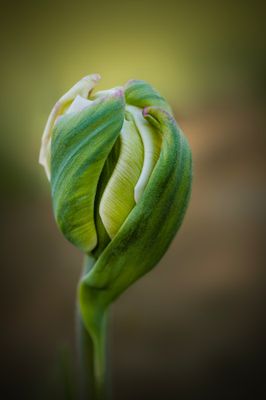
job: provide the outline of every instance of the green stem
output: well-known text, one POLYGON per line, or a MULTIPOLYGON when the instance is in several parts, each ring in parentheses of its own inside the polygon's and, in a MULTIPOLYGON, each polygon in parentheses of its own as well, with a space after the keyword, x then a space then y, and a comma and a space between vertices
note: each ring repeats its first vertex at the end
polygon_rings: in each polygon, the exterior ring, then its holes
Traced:
POLYGON ((94 377, 93 354, 93 342, 84 325, 82 319, 80 315, 78 315, 78 340, 79 362, 79 374, 80 400, 87 400, 89 399, 94 400, 95 398, 94 391, 95 393, 94 384, 94 377))
POLYGON ((97 335, 96 334, 93 341, 94 345, 94 366, 95 388, 95 400, 105 400, 107 395, 106 380, 107 371, 106 370, 106 342, 107 320, 106 313, 102 318, 97 335))
MULTIPOLYGON (((80 400, 107 400, 107 385, 106 378, 107 374, 106 361, 106 342, 107 320, 107 312, 105 311, 104 313, 100 310, 94 308, 93 313, 95 317, 93 326, 90 330, 85 325, 82 317, 79 312, 78 319, 79 361, 80 363, 80 385, 81 391, 80 400)), ((94 264, 95 260, 90 257, 86 257, 84 267, 83 277, 88 273, 94 264)), ((87 304, 87 307, 92 307, 92 304, 87 304)))

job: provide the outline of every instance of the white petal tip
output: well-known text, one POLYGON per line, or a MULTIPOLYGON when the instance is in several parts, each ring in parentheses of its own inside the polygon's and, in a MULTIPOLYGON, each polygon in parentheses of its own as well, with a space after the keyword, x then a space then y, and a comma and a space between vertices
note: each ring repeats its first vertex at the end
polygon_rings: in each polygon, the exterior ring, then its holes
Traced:
POLYGON ((138 185, 135 186, 134 193, 134 198, 136 203, 138 203, 144 191, 144 189, 143 185, 136 184, 138 185))
MULTIPOLYGON (((91 105, 93 102, 79 95, 78 94, 68 109, 65 114, 74 113, 81 111, 91 105)), ((60 118, 60 117, 61 116, 57 117, 60 118)))
POLYGON ((82 78, 81 80, 83 80, 89 82, 93 81, 94 82, 98 82, 101 78, 100 74, 96 73, 94 74, 88 75, 82 78))

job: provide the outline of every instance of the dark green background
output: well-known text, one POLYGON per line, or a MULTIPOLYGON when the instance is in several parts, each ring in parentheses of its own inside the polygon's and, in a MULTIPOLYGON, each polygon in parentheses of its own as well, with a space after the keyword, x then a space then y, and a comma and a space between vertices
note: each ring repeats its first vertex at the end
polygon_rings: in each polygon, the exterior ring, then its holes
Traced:
POLYGON ((112 352, 114 400, 148 399, 242 399, 246 393, 251 400, 263 398, 265 371, 262 362, 265 358, 265 224, 265 71, 266 65, 265 22, 266 14, 263 2, 141 1, 45 1, 1 2, 1 59, 0 68, 1 114, 0 118, 1 238, 1 379, 1 399, 61 399, 60 385, 55 384, 58 371, 55 365, 61 343, 69 343, 72 353, 74 349, 75 292, 81 268, 82 255, 65 241, 57 229, 52 216, 49 189, 43 170, 37 163, 41 135, 50 110, 58 98, 84 75, 99 72, 102 76, 101 89, 119 85, 131 78, 146 79, 161 91, 170 101, 179 122, 189 139, 194 157, 194 184, 190 206, 182 228, 160 265, 126 292, 113 307, 111 344, 112 352))

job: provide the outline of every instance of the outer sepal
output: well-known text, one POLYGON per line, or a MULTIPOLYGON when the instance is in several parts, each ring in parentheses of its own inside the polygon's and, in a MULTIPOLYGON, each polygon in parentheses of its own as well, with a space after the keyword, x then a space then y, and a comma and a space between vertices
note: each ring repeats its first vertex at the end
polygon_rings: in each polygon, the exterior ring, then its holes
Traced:
POLYGON ((111 302, 121 294, 126 288, 156 265, 164 254, 180 225, 183 219, 190 195, 192 174, 191 169, 191 153, 187 142, 172 116, 166 111, 160 107, 149 107, 144 110, 143 115, 158 131, 162 138, 162 146, 160 156, 154 169, 144 192, 140 200, 134 208, 116 235, 101 254, 91 270, 83 278, 80 283, 79 296, 81 310, 85 325, 92 335, 97 331, 100 317, 111 302))
POLYGON ((51 156, 51 182, 54 214, 58 225, 67 239, 84 252, 91 252, 97 244, 97 236, 94 217, 95 207, 95 199, 98 182, 106 160, 120 132, 124 118, 124 97, 121 89, 117 89, 94 101, 87 107, 81 111, 63 116, 55 126, 52 137, 51 156))

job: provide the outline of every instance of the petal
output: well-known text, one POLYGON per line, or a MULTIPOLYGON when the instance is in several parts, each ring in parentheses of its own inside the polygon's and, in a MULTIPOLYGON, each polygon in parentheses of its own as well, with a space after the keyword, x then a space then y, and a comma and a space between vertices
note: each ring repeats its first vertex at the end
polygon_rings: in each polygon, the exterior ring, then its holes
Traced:
POLYGON ((136 106, 142 108, 142 109, 149 106, 158 106, 172 114, 172 111, 170 106, 167 102, 151 85, 146 82, 142 80, 129 80, 125 86, 125 95, 127 104, 136 106))
MULTIPOLYGON (((67 110, 64 114, 65 115, 78 112, 84 109, 93 104, 93 101, 80 96, 81 95, 77 95, 67 110)), ((61 117, 59 116, 55 122, 56 123, 61 117)))
POLYGON ((110 237, 107 232, 101 218, 99 210, 100 206, 101 199, 108 182, 109 182, 110 178, 117 163, 120 151, 120 139, 119 136, 113 147, 107 159, 100 177, 99 182, 97 187, 97 191, 95 199, 95 224, 97 232, 98 239, 97 246, 93 249, 92 253, 94 257, 98 258, 99 256, 110 241, 110 237))
POLYGON ((94 219, 95 209, 94 204, 98 182, 105 162, 120 132, 124 117, 124 99, 122 90, 108 94, 99 100, 95 100, 93 104, 79 112, 63 116, 58 122, 53 130, 51 152, 51 180, 53 205, 56 221, 67 239, 83 251, 89 252, 97 245, 97 236, 94 219))
POLYGON ((126 106, 126 110, 131 113, 134 119, 137 128, 142 140, 144 148, 144 160, 143 167, 141 173, 134 190, 134 195, 136 203, 138 202, 145 189, 151 174, 157 161, 159 157, 161 145, 161 136, 148 121, 143 118, 142 111, 138 107, 132 106, 126 106))
POLYGON ((120 154, 116 165, 112 175, 105 189, 100 205, 100 215, 106 230, 110 237, 113 238, 119 230, 130 212, 135 205, 134 194, 134 189, 140 175, 143 163, 143 144, 133 121, 125 119, 121 132, 120 139, 120 154))
POLYGON ((48 118, 44 131, 42 138, 42 141, 39 158, 39 163, 44 166, 45 171, 48 178, 50 181, 50 161, 51 153, 51 138, 54 125, 58 117, 64 113, 76 96, 80 96, 84 98, 87 98, 92 90, 100 79, 100 75, 96 74, 92 74, 83 78, 78 82, 66 93, 59 99, 53 108, 48 118))

